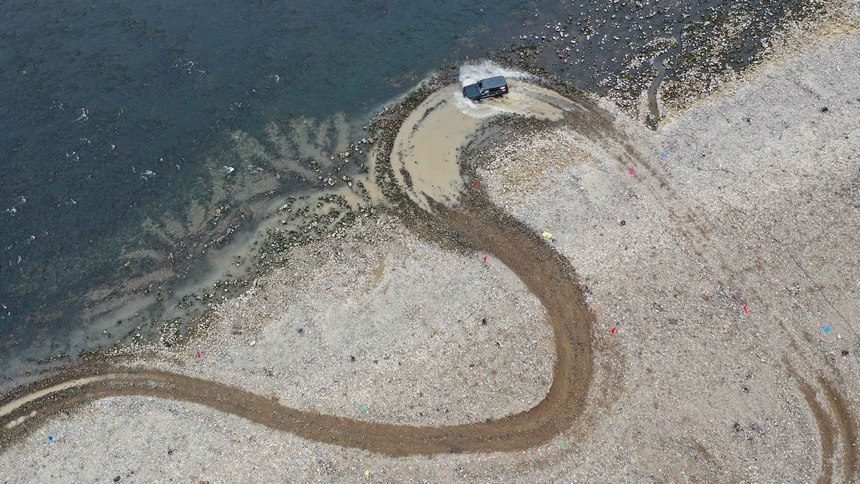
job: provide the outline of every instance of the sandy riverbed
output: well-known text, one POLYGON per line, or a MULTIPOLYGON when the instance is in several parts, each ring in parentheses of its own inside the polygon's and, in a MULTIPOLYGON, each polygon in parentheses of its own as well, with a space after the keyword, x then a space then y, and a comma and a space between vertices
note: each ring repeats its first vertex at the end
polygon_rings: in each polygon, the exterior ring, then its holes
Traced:
MULTIPOLYGON (((543 445, 523 451, 396 458, 307 440, 196 405, 144 397, 109 397, 57 418, 1 455, 0 478, 11 481, 175 480, 244 481, 250 476, 296 481, 373 479, 383 481, 477 479, 522 480, 688 480, 811 481, 823 476, 838 481, 856 480, 860 384, 858 380, 860 289, 860 154, 860 35, 845 32, 830 35, 754 70, 719 94, 671 117, 655 134, 616 113, 609 140, 573 121, 524 137, 473 147, 472 154, 490 198, 538 233, 552 233, 552 244, 576 270, 597 320, 592 331, 594 370, 585 411, 572 428, 543 445)), ((527 410, 542 399, 550 384, 556 354, 543 307, 507 267, 481 253, 453 252, 416 236, 391 217, 358 222, 343 239, 297 251, 288 267, 259 282, 257 290, 220 308, 206 335, 188 349, 154 366, 240 386, 294 407, 374 422, 444 425, 477 422, 527 410)))

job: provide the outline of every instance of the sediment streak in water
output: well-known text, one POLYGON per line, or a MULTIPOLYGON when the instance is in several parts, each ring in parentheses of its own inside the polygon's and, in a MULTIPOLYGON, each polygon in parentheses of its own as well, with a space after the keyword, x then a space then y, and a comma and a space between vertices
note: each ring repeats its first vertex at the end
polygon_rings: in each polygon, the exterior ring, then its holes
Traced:
MULTIPOLYGON (((408 193, 419 206, 435 205, 429 221, 439 228, 455 234, 463 244, 494 256, 512 270, 543 303, 555 336, 556 362, 552 383, 545 398, 532 409, 497 420, 441 427, 428 427, 375 423, 299 410, 280 405, 276 400, 218 382, 162 371, 119 369, 106 366, 80 367, 11 393, 0 408, 0 449, 6 449, 59 411, 107 396, 143 395, 196 403, 309 439, 344 446, 360 448, 394 456, 443 453, 507 451, 534 447, 567 429, 582 412, 592 372, 591 328, 595 316, 588 310, 570 264, 539 236, 489 202, 480 191, 459 194, 458 149, 483 122, 456 109, 456 88, 448 87, 429 97, 401 127, 395 146, 400 153, 398 172, 415 170, 408 193), (464 133, 450 128, 444 120, 457 116, 453 126, 472 128, 464 133)), ((564 99, 551 92, 522 84, 523 101, 512 98, 498 101, 498 111, 530 113, 549 119, 561 119, 562 108, 550 101, 564 99)), ((492 109, 488 103, 475 109, 492 109)))

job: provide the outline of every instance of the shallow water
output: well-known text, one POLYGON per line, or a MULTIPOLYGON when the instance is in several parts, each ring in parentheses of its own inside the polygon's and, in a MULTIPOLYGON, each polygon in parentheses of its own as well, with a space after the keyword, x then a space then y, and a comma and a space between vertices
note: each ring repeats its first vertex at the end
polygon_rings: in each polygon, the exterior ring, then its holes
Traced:
POLYGON ((573 103, 555 92, 518 79, 528 79, 527 75, 485 61, 481 67, 483 77, 506 75, 511 93, 500 98, 487 99, 480 102, 469 101, 461 93, 462 86, 473 81, 467 73, 474 70, 469 65, 461 70, 461 83, 445 87, 434 93, 412 112, 405 121, 394 142, 392 150, 391 163, 395 179, 411 199, 428 211, 432 211, 431 202, 439 203, 450 207, 458 203, 467 184, 460 174, 459 153, 468 143, 475 132, 491 118, 506 115, 516 115, 560 122, 565 111, 574 109, 573 103))
MULTIPOLYGON (((346 143, 361 139, 360 126, 375 108, 403 94, 441 65, 469 55, 483 56, 506 38, 524 15, 522 2, 288 2, 250 2, 237 9, 235 2, 57 2, 50 5, 14 0, 5 3, 0 21, 0 94, 5 114, 0 120, 0 306, 0 366, 8 369, 13 359, 36 360, 110 341, 134 331, 147 302, 171 300, 166 294, 156 294, 160 284, 192 269, 211 237, 233 225, 239 233, 259 225, 265 203, 292 193, 314 193, 331 185, 317 179, 310 160, 323 164, 346 143), (139 295, 131 306, 124 296, 133 292, 139 295)), ((358 169, 345 163, 340 173, 354 173, 358 169)), ((226 243, 244 243, 231 233, 226 243)))

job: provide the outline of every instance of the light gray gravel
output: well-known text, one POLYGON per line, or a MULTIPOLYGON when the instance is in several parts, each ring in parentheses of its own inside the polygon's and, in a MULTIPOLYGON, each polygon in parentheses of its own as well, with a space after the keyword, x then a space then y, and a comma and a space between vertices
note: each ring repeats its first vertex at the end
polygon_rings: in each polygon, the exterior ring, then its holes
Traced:
MULTIPOLYGON (((347 237, 322 245, 297 249, 287 267, 258 281, 257 288, 237 300, 223 303, 210 324, 207 337, 188 348, 182 358, 182 372, 277 396, 283 405, 330 414, 384 422, 435 425, 474 422, 528 410, 542 399, 549 387, 555 358, 551 332, 542 306, 508 268, 483 254, 460 254, 442 250, 436 245, 422 240, 385 216, 381 220, 365 219, 347 231, 347 237)), ((174 366, 167 361, 162 366, 168 370, 174 366)))

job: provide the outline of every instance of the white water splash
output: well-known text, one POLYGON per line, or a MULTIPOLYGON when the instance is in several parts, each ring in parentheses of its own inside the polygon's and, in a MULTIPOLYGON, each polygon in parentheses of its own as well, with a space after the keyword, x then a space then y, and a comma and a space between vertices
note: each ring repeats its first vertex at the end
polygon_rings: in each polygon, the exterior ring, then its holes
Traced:
POLYGON ((458 93, 453 100, 459 111, 472 118, 485 119, 501 114, 519 114, 557 120, 561 118, 562 112, 570 109, 570 101, 554 92, 531 83, 536 78, 532 75, 514 68, 508 68, 488 60, 478 62, 468 63, 460 67, 459 80, 461 87, 489 77, 504 76, 508 82, 509 93, 503 97, 485 100, 481 102, 473 102, 458 93))
POLYGON ((488 60, 484 60, 476 63, 467 63, 460 67, 459 80, 461 87, 477 82, 479 80, 491 77, 502 76, 509 80, 511 79, 525 81, 534 78, 531 74, 512 68, 507 68, 488 60))

